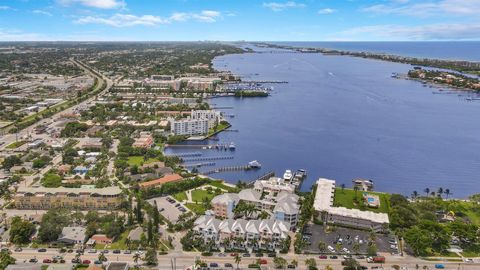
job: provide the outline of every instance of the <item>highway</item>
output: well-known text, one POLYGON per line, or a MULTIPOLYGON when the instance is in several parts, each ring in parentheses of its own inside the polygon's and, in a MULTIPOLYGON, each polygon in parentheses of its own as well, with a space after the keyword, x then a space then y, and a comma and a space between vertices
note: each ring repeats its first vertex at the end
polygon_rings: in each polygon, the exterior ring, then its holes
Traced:
MULTIPOLYGON (((234 259, 229 253, 222 256, 217 255, 210 257, 203 257, 197 252, 185 252, 179 251, 170 253, 166 255, 158 255, 159 266, 155 269, 171 269, 171 263, 174 258, 176 263, 177 269, 186 269, 192 265, 197 258, 209 264, 213 262, 218 263, 221 269, 226 263, 230 263, 236 267, 234 259)), ((435 265, 440 262, 422 260, 418 258, 408 256, 406 257, 395 257, 389 256, 386 263, 382 265, 367 263, 363 260, 358 261, 363 265, 369 267, 370 270, 372 266, 382 267, 385 269, 393 269, 392 266, 395 265, 409 269, 415 269, 417 263, 421 269, 426 266, 430 269, 435 269, 435 265)), ((47 249, 47 252, 39 252, 35 249, 25 249, 20 252, 12 252, 12 256, 17 259, 17 263, 28 262, 32 258, 37 258, 40 264, 45 259, 51 259, 54 255, 62 255, 68 264, 75 257, 75 253, 59 253, 57 249, 47 249)), ((321 270, 327 265, 331 265, 334 269, 344 269, 341 265, 342 259, 319 259, 318 256, 309 255, 287 254, 282 254, 281 257, 285 258, 289 264, 294 259, 298 261, 298 269, 305 269, 305 260, 309 258, 316 258, 316 262, 321 270)), ((445 269, 463 269, 467 270, 480 269, 480 263, 441 262, 445 265, 445 269)), ((124 254, 123 250, 121 254, 113 254, 111 250, 109 253, 105 255, 109 262, 117 261, 122 262, 126 262, 134 266, 133 254, 124 254)), ((243 257, 240 263, 240 267, 246 269, 250 263, 254 263, 260 258, 252 257, 243 257)), ((92 263, 98 259, 99 251, 95 254, 89 253, 87 249, 84 255, 81 256, 81 260, 90 260, 92 263)), ((273 258, 261 257, 267 261, 266 269, 274 269, 273 258)), ((142 264, 141 260, 137 263, 142 264)))

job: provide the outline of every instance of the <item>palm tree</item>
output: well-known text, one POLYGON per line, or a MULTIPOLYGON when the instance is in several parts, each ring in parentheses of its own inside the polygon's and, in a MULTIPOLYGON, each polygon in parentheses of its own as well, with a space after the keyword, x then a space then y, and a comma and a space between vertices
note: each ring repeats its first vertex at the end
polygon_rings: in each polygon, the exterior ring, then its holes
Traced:
POLYGON ((448 196, 452 194, 451 193, 449 189, 447 189, 449 188, 445 189, 444 193, 445 193, 447 200, 448 198, 448 196))
POLYGON ((325 268, 325 270, 335 270, 329 265, 328 264, 325 268))
POLYGON ((322 241, 320 241, 318 245, 319 251, 322 253, 326 251, 327 247, 326 243, 322 241))
POLYGON ((354 188, 353 188, 355 192, 355 200, 357 200, 357 196, 358 190, 359 189, 358 186, 354 186, 354 188))
POLYGON ((285 259, 281 257, 275 257, 274 259, 274 263, 276 268, 281 268, 281 269, 285 268, 285 267, 287 263, 286 259, 285 259))
POLYGON ((428 187, 424 189, 424 193, 425 191, 427 198, 429 196, 430 190, 428 187))
POLYGON ((343 193, 346 186, 344 186, 346 185, 342 183, 341 186, 342 193, 343 193))
POLYGON ((413 190, 412 197, 414 200, 418 197, 418 192, 415 190, 414 192, 413 190))
POLYGON ((305 264, 307 267, 308 268, 306 269, 315 268, 317 264, 316 263, 315 259, 311 258, 305 260, 305 264))
POLYGON ((436 195, 435 191, 433 191, 430 193, 432 197, 435 197, 435 193, 436 195))
POLYGON ((239 263, 241 262, 241 258, 239 254, 237 253, 236 252, 234 259, 237 266, 237 269, 239 269, 239 263))
POLYGON ((294 259, 291 261, 291 265, 292 265, 296 268, 298 265, 298 261, 294 259))
POLYGON ((135 262, 136 267, 138 267, 138 261, 140 258, 140 254, 137 252, 135 252, 133 256, 134 264, 135 262))
POLYGON ((99 256, 98 254, 98 260, 103 262, 107 261, 107 259, 104 253, 103 252, 100 252, 99 256))
POLYGON ((444 192, 443 188, 441 187, 439 187, 437 193, 437 194, 440 198, 444 192))

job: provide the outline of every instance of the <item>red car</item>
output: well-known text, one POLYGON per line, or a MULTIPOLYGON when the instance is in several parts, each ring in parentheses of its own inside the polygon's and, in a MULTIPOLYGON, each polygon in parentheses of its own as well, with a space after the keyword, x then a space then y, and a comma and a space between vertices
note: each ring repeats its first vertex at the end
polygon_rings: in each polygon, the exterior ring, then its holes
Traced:
POLYGON ((263 265, 266 264, 267 264, 267 260, 265 259, 259 259, 258 263, 263 265))
POLYGON ((237 254, 238 253, 231 253, 230 256, 235 257, 237 254))
POLYGON ((43 263, 50 263, 53 262, 49 259, 45 259, 44 258, 43 263))
POLYGON ((321 259, 327 259, 328 257, 326 255, 322 255, 318 257, 321 259))
POLYGON ((89 264, 92 262, 89 260, 84 260, 83 259, 82 264, 89 264))

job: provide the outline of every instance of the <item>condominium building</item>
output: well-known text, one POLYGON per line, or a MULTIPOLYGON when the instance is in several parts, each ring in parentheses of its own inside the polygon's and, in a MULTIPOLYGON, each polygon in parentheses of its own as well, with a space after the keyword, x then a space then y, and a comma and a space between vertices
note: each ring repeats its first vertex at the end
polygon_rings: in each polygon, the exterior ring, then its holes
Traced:
POLYGON ((232 193, 224 193, 213 198, 211 202, 213 212, 215 213, 215 216, 223 218, 233 218, 234 214, 233 212, 234 208, 238 205, 239 199, 240 201, 238 194, 232 193))
POLYGON ((132 146, 134 147, 141 148, 151 148, 154 143, 154 138, 149 134, 145 134, 147 135, 142 135, 138 138, 136 138, 132 146))
POLYGON ((260 192, 265 192, 274 193, 284 191, 291 193, 295 192, 295 186, 289 182, 286 181, 282 178, 274 177, 272 177, 267 180, 260 180, 256 181, 254 185, 254 189, 260 192))
POLYGON ((197 236, 201 238, 205 241, 213 241, 217 244, 222 244, 226 242, 230 242, 231 247, 235 246, 237 248, 252 247, 256 245, 261 246, 264 244, 263 248, 276 248, 280 246, 282 240, 286 239, 290 232, 290 223, 272 219, 260 220, 230 219, 220 220, 212 216, 203 215, 196 219, 193 230, 197 236), (237 240, 241 238, 241 242, 237 240))
POLYGON ((171 132, 177 135, 187 135, 191 136, 196 135, 204 135, 208 133, 209 127, 209 121, 206 119, 194 119, 188 118, 177 120, 173 118, 169 118, 171 132))
POLYGON ((38 209, 67 208, 91 210, 102 209, 113 209, 119 207, 123 199, 123 197, 121 189, 117 187, 97 188, 44 188, 20 187, 14 197, 15 205, 16 209, 38 209))
POLYGON ((335 180, 332 180, 320 178, 317 182, 317 188, 314 203, 314 207, 322 218, 324 222, 334 224, 365 229, 371 229, 377 232, 384 230, 384 226, 389 223, 388 215, 384 213, 377 213, 370 211, 363 211, 356 209, 350 209, 343 207, 333 207, 335 188, 335 180))
POLYGON ((217 122, 219 122, 221 119, 221 113, 220 111, 210 110, 192 110, 191 113, 191 118, 200 120, 205 119, 209 121, 209 128, 213 128, 217 122))

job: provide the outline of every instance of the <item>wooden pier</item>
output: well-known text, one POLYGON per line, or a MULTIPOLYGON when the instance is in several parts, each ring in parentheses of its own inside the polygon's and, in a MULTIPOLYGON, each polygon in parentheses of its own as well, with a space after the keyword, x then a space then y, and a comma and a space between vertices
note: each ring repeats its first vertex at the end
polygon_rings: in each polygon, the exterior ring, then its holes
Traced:
POLYGON ((199 163, 187 164, 183 164, 183 167, 196 167, 213 166, 217 164, 214 162, 205 162, 203 163, 199 163))
POLYGON ((224 167, 213 169, 209 171, 203 172, 200 174, 207 175, 213 174, 215 173, 226 172, 241 171, 253 169, 253 168, 248 165, 244 166, 232 166, 224 167))
POLYGON ((164 155, 167 157, 181 157, 179 158, 186 157, 195 157, 202 156, 202 153, 198 152, 193 152, 191 153, 179 153, 164 155))
POLYGON ((204 157, 190 158, 182 159, 182 160, 184 163, 187 162, 204 161, 217 160, 223 160, 232 159, 235 157, 231 156, 214 156, 212 157, 204 157))
POLYGON ((275 172, 274 171, 270 171, 257 178, 251 181, 247 182, 247 186, 253 186, 253 185, 256 181, 263 180, 268 180, 270 178, 275 176, 275 172))

